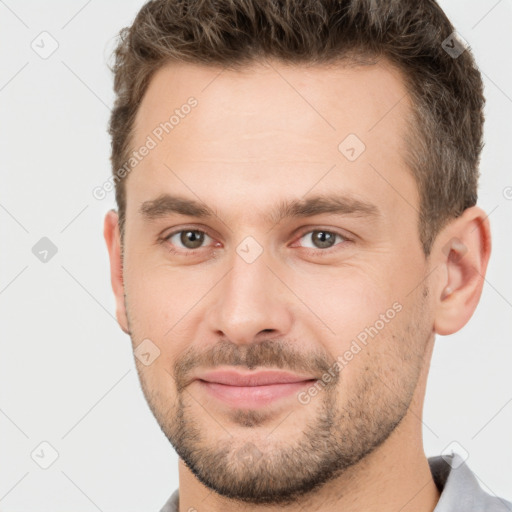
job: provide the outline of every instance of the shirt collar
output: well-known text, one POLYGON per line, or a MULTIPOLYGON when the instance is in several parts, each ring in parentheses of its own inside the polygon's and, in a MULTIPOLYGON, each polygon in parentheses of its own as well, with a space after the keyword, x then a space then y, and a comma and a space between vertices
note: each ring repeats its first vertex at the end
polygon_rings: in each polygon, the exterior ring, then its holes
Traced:
POLYGON ((491 496, 482 490, 474 474, 459 454, 453 453, 449 455, 430 457, 428 461, 433 478, 441 494, 434 512, 455 512, 459 511, 470 512, 480 512, 484 510, 488 511, 507 512, 512 511, 512 504, 500 498, 491 496))

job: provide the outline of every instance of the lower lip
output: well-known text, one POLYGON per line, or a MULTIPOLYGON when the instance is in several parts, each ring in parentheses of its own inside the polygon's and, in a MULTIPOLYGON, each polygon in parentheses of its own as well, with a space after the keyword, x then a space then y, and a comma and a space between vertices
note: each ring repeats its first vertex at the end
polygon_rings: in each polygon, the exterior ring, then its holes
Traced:
POLYGON ((289 383, 285 383, 256 386, 234 386, 198 380, 202 388, 206 390, 209 394, 233 407, 243 407, 250 408, 266 406, 280 399, 291 395, 298 392, 302 389, 313 384, 316 380, 311 380, 289 383))

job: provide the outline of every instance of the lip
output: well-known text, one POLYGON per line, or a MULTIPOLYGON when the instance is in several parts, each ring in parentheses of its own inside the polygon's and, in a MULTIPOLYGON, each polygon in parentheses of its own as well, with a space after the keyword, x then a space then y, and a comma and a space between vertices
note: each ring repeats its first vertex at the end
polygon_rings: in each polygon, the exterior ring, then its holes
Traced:
POLYGON ((218 370, 204 373, 195 378, 204 381, 232 386, 239 386, 246 387, 293 383, 316 379, 315 377, 307 375, 300 375, 282 371, 269 370, 247 373, 243 373, 231 370, 218 370))
POLYGON ((214 371, 204 373, 195 379, 203 391, 207 392, 212 397, 221 401, 231 407, 244 408, 255 408, 267 406, 272 403, 296 393, 305 387, 313 384, 317 378, 305 375, 300 375, 279 371, 262 371, 250 373, 241 373, 233 371, 214 371))

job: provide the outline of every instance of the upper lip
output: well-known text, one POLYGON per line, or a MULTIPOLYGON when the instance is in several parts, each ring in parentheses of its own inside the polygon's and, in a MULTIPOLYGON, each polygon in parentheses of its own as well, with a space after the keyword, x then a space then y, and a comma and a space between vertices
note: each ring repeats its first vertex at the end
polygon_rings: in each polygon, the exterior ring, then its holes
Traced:
POLYGON ((256 386, 307 381, 316 379, 315 377, 295 374, 283 371, 268 370, 249 373, 242 373, 231 370, 218 370, 203 373, 197 376, 196 379, 215 383, 236 386, 256 386))

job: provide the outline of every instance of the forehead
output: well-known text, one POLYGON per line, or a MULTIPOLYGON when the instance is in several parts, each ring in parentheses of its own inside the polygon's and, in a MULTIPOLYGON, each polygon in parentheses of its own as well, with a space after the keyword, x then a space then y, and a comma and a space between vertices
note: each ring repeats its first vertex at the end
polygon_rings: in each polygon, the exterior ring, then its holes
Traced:
POLYGON ((399 202, 417 202, 416 186, 404 161, 405 151, 406 116, 411 113, 411 102, 400 73, 384 59, 376 64, 368 66, 349 66, 287 65, 273 61, 255 64, 236 71, 219 67, 180 63, 168 64, 154 74, 137 113, 132 148, 136 150, 151 141, 152 148, 130 173, 127 182, 127 205, 134 207, 165 192, 180 191, 191 197, 195 195, 202 199, 226 197, 227 191, 233 205, 247 204, 248 190, 255 201, 263 198, 271 204, 285 195, 302 196, 314 188, 317 193, 335 188, 392 207, 399 202))

